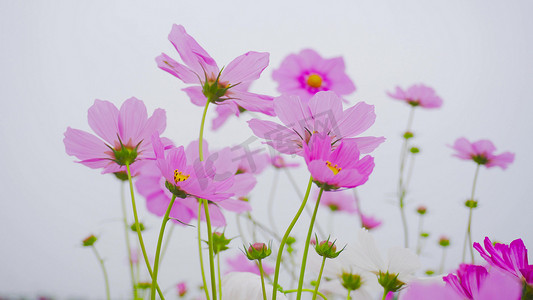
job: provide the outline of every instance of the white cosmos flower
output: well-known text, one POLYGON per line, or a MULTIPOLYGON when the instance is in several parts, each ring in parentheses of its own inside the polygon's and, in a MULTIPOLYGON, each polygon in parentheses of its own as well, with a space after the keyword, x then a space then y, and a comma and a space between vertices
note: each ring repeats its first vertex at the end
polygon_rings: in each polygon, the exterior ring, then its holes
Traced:
MULTIPOLYGON (((260 276, 247 272, 232 272, 225 275, 222 281, 222 300, 262 300, 263 298, 261 282, 260 276)), ((265 282, 265 286, 267 299, 271 299, 273 286, 265 282)), ((278 292, 276 299, 287 300, 284 294, 278 292)))

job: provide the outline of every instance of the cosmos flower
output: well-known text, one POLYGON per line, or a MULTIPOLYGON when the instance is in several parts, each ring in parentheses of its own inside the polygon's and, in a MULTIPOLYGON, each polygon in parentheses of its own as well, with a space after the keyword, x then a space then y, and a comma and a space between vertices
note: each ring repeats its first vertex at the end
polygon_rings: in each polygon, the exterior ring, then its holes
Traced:
MULTIPOLYGON (((239 252, 238 254, 233 257, 229 257, 225 260, 229 268, 226 273, 237 272, 247 272, 256 274, 260 276, 260 271, 258 266, 256 262, 248 259, 245 254, 239 252)), ((274 272, 274 268, 263 261, 262 264, 264 273, 271 276, 274 272)))
POLYGON ((490 265, 510 274, 520 279, 524 280, 529 284, 533 284, 533 281, 527 281, 527 279, 531 279, 529 274, 533 268, 533 265, 529 265, 528 260, 527 250, 521 238, 513 241, 508 245, 499 243, 493 245, 489 238, 485 236, 484 245, 485 249, 477 242, 472 245, 490 265))
MULTIPOLYGON (((357 209, 355 203, 354 196, 344 191, 340 191, 338 192, 324 192, 321 198, 320 205, 328 207, 331 211, 336 212, 345 212, 349 214, 353 214, 357 213, 357 209)), ((314 198, 316 202, 318 194, 317 190, 315 190, 315 194, 314 198)))
POLYGON ((319 133, 329 136, 333 145, 348 139, 356 143, 361 153, 370 153, 386 139, 382 137, 356 137, 372 126, 376 118, 373 106, 361 102, 343 111, 342 100, 333 92, 319 92, 306 103, 296 96, 280 96, 274 100, 274 109, 283 126, 272 121, 253 119, 247 122, 256 136, 266 139, 268 144, 282 153, 302 155, 304 144, 308 143, 312 134, 319 133))
POLYGON ((514 154, 510 152, 506 152, 497 155, 494 153, 496 149, 492 142, 488 140, 481 140, 471 143, 465 138, 458 138, 452 147, 456 152, 453 156, 466 160, 472 160, 478 164, 483 165, 489 168, 496 166, 506 170, 506 167, 514 161, 514 154))
POLYGON ((306 49, 297 54, 292 54, 286 57, 282 62, 280 67, 273 71, 273 79, 278 82, 278 91, 284 95, 295 95, 300 97, 305 104, 308 100, 318 92, 323 91, 332 91, 342 96, 354 92, 356 89, 354 84, 346 74, 344 61, 342 57, 337 57, 329 59, 322 58, 318 53, 311 49, 306 49))
MULTIPOLYGON (((234 300, 257 299, 263 299, 261 283, 261 279, 259 275, 251 274, 247 272, 233 272, 225 275, 222 281, 222 288, 223 292, 221 300, 234 300)), ((271 299, 273 287, 271 284, 265 283, 265 287, 267 292, 266 295, 267 299, 271 299)), ((276 299, 287 300, 284 294, 279 291, 277 291, 276 299)))
POLYGON ((200 106, 205 106, 207 99, 216 104, 228 105, 231 111, 238 113, 239 109, 243 109, 273 115, 272 104, 272 97, 248 92, 248 88, 253 81, 259 78, 262 71, 267 67, 270 54, 250 51, 236 58, 221 70, 213 59, 185 30, 183 26, 174 24, 168 38, 178 52, 184 64, 177 62, 164 53, 157 57, 156 61, 159 67, 188 84, 196 85, 183 89, 188 95, 193 103, 200 106))
POLYGON ((422 84, 414 85, 410 87, 405 91, 400 88, 401 87, 396 87, 396 92, 394 93, 387 92, 388 96, 395 99, 403 101, 409 104, 414 107, 419 106, 425 108, 438 108, 442 106, 442 99, 437 95, 433 89, 429 87, 422 84))
POLYGON ((382 223, 383 222, 373 216, 367 215, 363 213, 360 211, 357 212, 361 219, 362 227, 369 230, 379 227, 382 223))
POLYGON ((304 143, 304 156, 308 169, 317 185, 324 188, 325 191, 343 188, 352 188, 364 184, 368 179, 373 170, 374 166, 373 157, 368 155, 360 159, 360 154, 356 144, 349 141, 343 141, 334 149, 332 149, 330 137, 316 134, 311 137, 308 145, 304 143))
POLYGON ((300 165, 297 163, 287 163, 283 157, 282 155, 276 155, 272 157, 271 158, 271 165, 278 169, 298 167, 300 165))
POLYGON ((176 285, 176 286, 179 298, 180 297, 184 297, 188 290, 187 285, 188 284, 184 281, 180 282, 176 285))
MULTIPOLYGON (((98 137, 94 135, 84 131, 68 127, 64 135, 64 143, 67 154, 78 158, 80 163, 94 169, 103 169, 102 173, 114 173, 126 171, 125 163, 136 166, 135 162, 147 159, 154 159, 151 142, 152 133, 162 134, 166 126, 166 118, 165 111, 157 108, 149 119, 146 108, 143 102, 135 98, 130 98, 123 103, 119 110, 115 105, 108 101, 96 100, 88 111, 88 124, 98 137)), ((162 139, 165 144, 168 140, 162 139)))

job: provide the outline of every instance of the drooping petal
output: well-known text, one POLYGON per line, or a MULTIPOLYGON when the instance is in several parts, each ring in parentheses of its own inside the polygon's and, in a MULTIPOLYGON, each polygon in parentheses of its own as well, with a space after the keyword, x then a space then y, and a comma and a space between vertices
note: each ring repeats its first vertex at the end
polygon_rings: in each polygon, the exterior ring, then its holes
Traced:
POLYGON ((204 107, 207 101, 207 99, 203 93, 202 91, 202 87, 200 86, 193 86, 182 89, 182 90, 186 92, 192 103, 198 106, 204 107))
POLYGON ((275 115, 272 101, 273 99, 271 96, 258 94, 240 90, 234 89, 230 89, 228 97, 231 99, 226 101, 231 101, 235 102, 238 106, 250 111, 263 113, 267 115, 273 116, 275 115))
POLYGON ((177 62, 167 55, 163 53, 155 58, 156 62, 159 68, 173 75, 181 80, 185 83, 190 84, 196 84, 200 83, 203 78, 198 75, 193 71, 187 67, 177 62))
POLYGON ((234 85, 243 82, 249 82, 255 80, 259 78, 262 71, 268 66, 269 60, 269 54, 265 52, 258 52, 250 51, 236 58, 226 66, 223 70, 220 78, 221 82, 228 82, 234 85))

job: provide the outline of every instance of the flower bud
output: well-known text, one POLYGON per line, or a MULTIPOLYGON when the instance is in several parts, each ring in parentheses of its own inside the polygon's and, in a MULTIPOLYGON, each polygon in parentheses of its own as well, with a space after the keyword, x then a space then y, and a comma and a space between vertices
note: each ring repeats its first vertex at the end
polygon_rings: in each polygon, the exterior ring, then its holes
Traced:
POLYGON ((137 284, 137 288, 141 289, 142 290, 150 289, 151 287, 151 282, 140 282, 137 284))
POLYGON ((254 243, 249 246, 246 252, 246 255, 249 260, 260 260, 265 258, 269 256, 272 252, 270 248, 266 244, 262 243, 254 243))
POLYGON ((426 214, 427 210, 426 206, 421 205, 416 209, 418 210, 416 210, 418 214, 422 215, 426 214))
POLYGON ((177 288, 179 297, 182 297, 186 295, 187 291, 188 291, 186 282, 181 282, 177 284, 177 288))
POLYGON ((466 199, 465 205, 466 207, 471 208, 476 208, 478 204, 479 203, 475 200, 471 199, 467 200, 466 199))
POLYGON ((97 241, 97 237, 93 236, 95 235, 91 235, 89 236, 82 241, 82 245, 85 247, 91 246, 97 241))
POLYGON ((213 250, 215 255, 219 253, 228 249, 230 248, 226 246, 230 243, 231 239, 226 238, 223 233, 218 232, 214 232, 212 236, 213 244, 213 250))
POLYGON ((421 232, 420 235, 422 238, 427 238, 431 235, 427 232, 421 232))
POLYGON ((341 250, 337 252, 336 251, 337 248, 335 244, 335 241, 331 242, 328 237, 328 240, 321 241, 320 243, 315 244, 315 249, 318 255, 328 258, 336 258, 344 249, 344 248, 341 250))
POLYGON ((418 154, 420 151, 421 150, 417 147, 411 147, 409 151, 413 154, 418 154))
MULTIPOLYGON (((130 225, 130 229, 134 232, 137 232, 137 227, 135 222, 130 225)), ((141 232, 145 230, 145 227, 143 223, 141 222, 139 222, 138 225, 139 225, 139 229, 141 232)))
POLYGON ((412 132, 408 131, 406 131, 403 136, 406 140, 414 137, 414 134, 412 132))
POLYGON ((444 236, 441 236, 438 243, 439 243, 440 246, 446 248, 444 247, 448 247, 450 245, 450 241, 448 237, 444 236))
POLYGON ((391 274, 387 271, 386 273, 382 273, 381 270, 378 275, 378 282, 385 290, 390 292, 390 291, 394 292, 398 291, 401 287, 405 285, 405 283, 401 281, 397 278, 399 274, 391 274))
POLYGON ((362 284, 361 276, 357 274, 347 273, 342 272, 342 283, 343 287, 350 291, 354 291, 360 288, 362 284))
POLYGON ((430 269, 429 269, 425 271, 425 274, 429 276, 436 274, 435 273, 435 271, 430 269))

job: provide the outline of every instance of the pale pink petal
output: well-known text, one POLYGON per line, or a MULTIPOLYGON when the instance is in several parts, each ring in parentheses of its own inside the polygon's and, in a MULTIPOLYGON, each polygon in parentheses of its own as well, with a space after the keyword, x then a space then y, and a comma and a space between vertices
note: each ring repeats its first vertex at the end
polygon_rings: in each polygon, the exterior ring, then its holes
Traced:
POLYGON ((313 126, 312 130, 318 132, 326 134, 341 136, 341 133, 336 130, 338 125, 341 120, 343 115, 342 100, 336 93, 329 91, 317 92, 309 101, 309 106, 310 112, 313 117, 313 121, 311 122, 313 126))
POLYGON ((198 75, 187 67, 177 62, 164 53, 160 54, 162 55, 156 57, 156 62, 159 68, 173 75, 183 81, 183 82, 188 84, 201 83, 205 78, 198 75))
POLYGON ((118 122, 119 111, 114 104, 108 101, 103 101, 97 99, 92 106, 88 109, 88 121, 89 125, 94 132, 103 139, 111 146, 114 146, 115 142, 118 141, 118 137, 117 137, 119 133, 118 122))
POLYGON ((182 89, 182 90, 186 92, 192 103, 198 106, 204 107, 206 105, 207 99, 203 93, 202 91, 202 87, 200 86, 193 86, 182 89))
POLYGON ((373 105, 369 105, 363 102, 360 102, 355 105, 344 111, 342 119, 338 123, 338 129, 340 132, 341 136, 347 137, 354 136, 358 135, 365 131, 373 125, 376 118, 373 105))
POLYGON ((237 115, 238 113, 238 107, 235 103, 234 105, 217 105, 215 110, 217 114, 217 118, 216 116, 212 121, 212 129, 214 130, 218 130, 228 119, 231 115, 237 115), (236 112, 235 110, 236 107, 236 112))
POLYGON ((249 126, 252 130, 255 135, 268 140, 273 140, 269 144, 277 150, 283 153, 290 154, 295 153, 300 150, 294 142, 302 139, 298 135, 286 127, 276 123, 270 121, 255 119, 253 119, 248 121, 249 126))
POLYGON ((522 293, 522 286, 520 281, 516 278, 507 275, 497 271, 498 270, 491 270, 491 271, 484 281, 479 290, 478 297, 473 299, 492 300, 503 300, 501 299, 517 300, 521 299, 522 293))
POLYGON ((252 93, 235 89, 230 89, 227 97, 230 99, 224 101, 233 101, 239 106, 245 109, 250 111, 263 113, 271 116, 275 116, 273 105, 273 98, 270 96, 252 93))
POLYGON ((233 199, 226 199, 228 200, 221 201, 217 203, 218 205, 226 210, 238 213, 240 213, 253 210, 249 202, 243 200, 233 199))
POLYGON ((135 98, 130 98, 125 101, 122 105, 120 109, 118 123, 119 130, 121 139, 123 144, 134 147, 141 141, 137 137, 141 135, 147 120, 147 113, 146 108, 143 102, 135 98))
POLYGON ((504 152, 503 154, 491 156, 488 163, 485 165, 488 167, 498 166, 502 168, 502 169, 506 169, 508 165, 512 163, 514 160, 515 156, 513 153, 509 152, 504 152))
MULTIPOLYGON (((150 118, 149 117, 144 127, 140 132, 138 136, 139 141, 144 141, 143 145, 151 144, 151 136, 155 133, 161 135, 164 131, 166 127, 166 114, 165 110, 161 109, 156 109, 150 118)), ((169 141, 167 138, 167 142, 169 141)))
POLYGON ((365 154, 370 153, 375 150, 378 146, 386 140, 385 137, 358 137, 354 138, 346 138, 342 139, 343 143, 355 143, 361 154, 365 154))
POLYGON ((273 102, 275 111, 277 116, 283 124, 288 127, 296 130, 301 136, 305 136, 307 130, 311 129, 312 116, 309 109, 308 105, 303 103, 298 96, 281 96, 276 98, 275 98, 273 102))
POLYGON ((268 66, 269 60, 269 54, 265 52, 256 52, 250 51, 236 58, 226 66, 223 70, 220 78, 221 82, 228 82, 232 85, 237 84, 241 82, 247 82, 255 80, 259 78, 262 71, 268 66))
POLYGON ((472 143, 472 148, 474 153, 477 154, 488 154, 492 153, 497 150, 496 149, 492 142, 488 140, 482 140, 472 143))
POLYGON ((79 159, 82 164, 95 169, 104 167, 111 162, 110 157, 106 152, 112 153, 103 141, 93 135, 81 130, 75 129, 68 127, 64 135, 63 141, 65 146, 66 153, 79 159))

